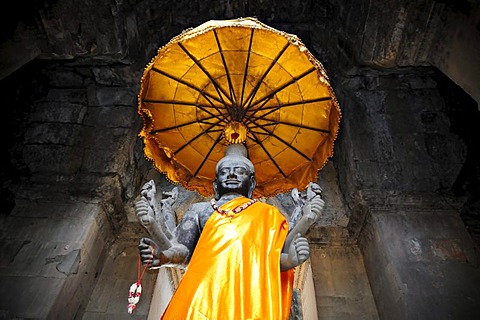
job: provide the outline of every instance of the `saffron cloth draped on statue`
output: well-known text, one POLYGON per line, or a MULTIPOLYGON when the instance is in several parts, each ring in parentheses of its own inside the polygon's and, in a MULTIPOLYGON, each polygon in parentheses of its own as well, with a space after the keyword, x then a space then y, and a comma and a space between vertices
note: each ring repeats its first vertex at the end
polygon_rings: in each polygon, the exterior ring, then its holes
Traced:
MULTIPOLYGON (((228 319, 288 319, 293 285, 293 270, 280 272, 280 256, 284 242, 288 232, 288 224, 283 215, 274 206, 257 202, 236 214, 231 218, 215 211, 206 223, 187 269, 177 289, 161 319, 202 319, 219 320, 228 319)), ((220 209, 231 210, 249 201, 247 197, 239 197, 224 204, 220 209)))

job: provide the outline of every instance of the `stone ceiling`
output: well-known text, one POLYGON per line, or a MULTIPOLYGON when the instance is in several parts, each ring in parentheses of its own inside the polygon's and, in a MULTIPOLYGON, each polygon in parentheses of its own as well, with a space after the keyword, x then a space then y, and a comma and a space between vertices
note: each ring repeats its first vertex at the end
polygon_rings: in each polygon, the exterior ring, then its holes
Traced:
POLYGON ((480 89, 475 84, 480 82, 480 72, 468 66, 480 66, 480 0, 441 0, 409 1, 403 0, 375 1, 293 1, 271 0, 256 1, 240 0, 207 1, 197 0, 160 1, 120 0, 101 1, 49 0, 26 1, 11 2, 11 8, 2 12, 2 35, 0 43, 0 79, 4 78, 33 59, 83 59, 96 63, 115 63, 136 64, 142 68, 158 47, 183 30, 200 24, 211 19, 227 19, 253 15, 266 23, 288 32, 297 34, 317 55, 334 57, 337 63, 346 63, 346 69, 361 65, 385 68, 394 68, 414 66, 435 66, 457 83, 476 100, 480 102, 480 89))

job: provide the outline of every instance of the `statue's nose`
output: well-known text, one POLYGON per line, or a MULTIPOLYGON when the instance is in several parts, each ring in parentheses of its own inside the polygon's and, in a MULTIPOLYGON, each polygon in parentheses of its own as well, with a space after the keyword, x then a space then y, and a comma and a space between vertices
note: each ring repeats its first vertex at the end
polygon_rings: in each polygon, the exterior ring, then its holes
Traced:
POLYGON ((228 177, 236 177, 236 175, 234 169, 235 168, 232 168, 229 170, 228 177))

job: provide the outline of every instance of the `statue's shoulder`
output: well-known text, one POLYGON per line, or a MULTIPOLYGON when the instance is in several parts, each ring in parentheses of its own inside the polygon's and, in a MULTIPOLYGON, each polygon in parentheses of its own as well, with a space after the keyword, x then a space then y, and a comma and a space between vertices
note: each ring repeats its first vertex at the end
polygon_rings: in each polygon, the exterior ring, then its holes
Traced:
POLYGON ((202 230, 206 222, 214 211, 209 201, 205 201, 207 202, 200 202, 193 204, 190 208, 190 210, 196 214, 199 224, 200 230, 202 230))
POLYGON ((212 207, 211 208, 211 204, 209 201, 205 201, 203 202, 198 202, 191 205, 190 210, 197 212, 202 212, 207 211, 205 210, 211 211, 212 207))
POLYGON ((284 216, 281 212, 281 211, 276 205, 259 200, 256 205, 259 210, 264 210, 265 212, 269 212, 272 214, 276 214, 284 216))

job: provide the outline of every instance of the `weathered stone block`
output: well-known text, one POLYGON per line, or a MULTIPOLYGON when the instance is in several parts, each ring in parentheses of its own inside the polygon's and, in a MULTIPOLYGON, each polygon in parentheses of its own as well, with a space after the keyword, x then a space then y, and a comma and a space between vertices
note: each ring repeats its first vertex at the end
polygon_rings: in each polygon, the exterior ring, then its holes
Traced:
POLYGON ((47 123, 32 123, 25 134, 25 143, 30 144, 56 144, 68 146, 73 146, 79 143, 80 138, 84 128, 82 125, 76 124, 52 123, 51 122, 47 123))
POLYGON ((456 212, 446 213, 432 213, 430 208, 411 210, 406 214, 400 214, 393 207, 381 214, 374 210, 374 215, 369 218, 360 242, 373 293, 376 298, 378 310, 381 318, 395 314, 394 319, 405 319, 420 314, 428 314, 435 318, 447 317, 454 319, 462 319, 466 313, 470 316, 479 315, 472 307, 474 302, 480 300, 480 291, 473 280, 480 279, 480 274, 477 268, 472 266, 470 262, 478 259, 471 239, 456 212), (452 309, 446 304, 447 300, 456 307, 452 309), (428 300, 424 297, 436 297, 428 300), (446 303, 437 304, 438 300, 446 303))
MULTIPOLYGON (((96 82, 101 85, 116 86, 134 85, 138 85, 138 81, 140 78, 140 71, 130 66, 108 66, 104 67, 97 67, 91 68, 96 82)), ((128 33, 131 30, 127 30, 128 33)))
POLYGON ((100 87, 97 86, 93 87, 88 87, 88 105, 91 106, 137 106, 137 93, 130 88, 114 87, 100 87))
POLYGON ((64 279, 24 276, 13 276, 9 277, 2 277, 1 281, 0 292, 2 299, 0 299, 0 309, 5 310, 10 310, 11 314, 15 315, 15 318, 36 319, 47 319, 51 307, 61 291, 64 279))
POLYGON ((65 88, 82 87, 84 84, 84 79, 81 73, 80 73, 75 69, 59 66, 61 65, 54 65, 49 68, 45 68, 42 73, 48 77, 50 85, 54 87, 65 88))
POLYGON ((86 89, 82 88, 80 89, 51 89, 48 93, 47 100, 52 101, 72 103, 86 104, 87 98, 86 89))
POLYGON ((141 126, 141 120, 140 115, 138 115, 136 106, 109 106, 107 107, 90 107, 84 124, 91 126, 99 126, 105 128, 136 128, 139 133, 141 126))
POLYGON ((319 319, 365 319, 379 319, 377 313, 375 303, 369 285, 361 254, 358 248, 353 246, 326 246, 321 247, 317 246, 313 246, 311 252, 311 259, 319 319))
POLYGON ((112 172, 124 172, 124 170, 132 161, 130 151, 133 146, 135 135, 135 133, 126 128, 117 128, 109 129, 104 128, 97 130, 96 134, 90 138, 91 145, 88 148, 88 152, 83 159, 82 167, 85 172, 101 172, 105 173, 112 172))
POLYGON ((44 172, 48 173, 49 172, 59 174, 73 174, 79 171, 81 164, 82 157, 80 156, 83 152, 83 148, 79 146, 46 145, 26 145, 23 150, 23 158, 26 163, 28 163, 28 169, 33 173, 44 172))
POLYGON ((86 106, 81 104, 65 102, 60 103, 58 102, 39 102, 35 104, 34 112, 31 113, 29 117, 29 122, 53 122, 75 124, 80 124, 82 123, 87 110, 86 106))

